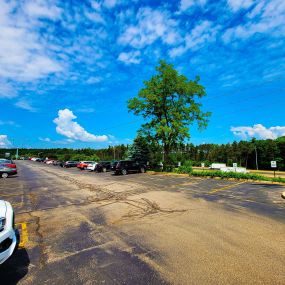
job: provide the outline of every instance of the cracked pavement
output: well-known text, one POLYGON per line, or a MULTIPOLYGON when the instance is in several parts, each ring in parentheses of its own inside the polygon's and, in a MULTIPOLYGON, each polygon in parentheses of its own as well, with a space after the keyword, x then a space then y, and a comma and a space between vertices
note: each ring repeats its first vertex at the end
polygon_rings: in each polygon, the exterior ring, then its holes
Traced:
POLYGON ((75 169, 65 169, 21 160, 18 164, 19 172, 18 176, 0 180, 0 198, 10 201, 14 207, 17 225, 23 223, 27 226, 27 238, 24 245, 0 269, 0 275, 5 284, 74 284, 246 284, 285 284, 285 276, 281 269, 285 262, 285 229, 284 218, 285 204, 280 195, 285 188, 281 185, 208 179, 189 178, 185 176, 137 174, 122 176, 115 176, 110 173, 92 173, 75 169))

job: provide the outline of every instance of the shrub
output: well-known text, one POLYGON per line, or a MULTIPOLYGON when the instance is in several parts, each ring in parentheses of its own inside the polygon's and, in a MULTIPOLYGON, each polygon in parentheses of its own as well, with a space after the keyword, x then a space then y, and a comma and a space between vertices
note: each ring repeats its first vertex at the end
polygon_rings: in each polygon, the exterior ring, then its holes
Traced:
POLYGON ((192 161, 185 161, 184 164, 176 169, 175 168, 175 172, 179 173, 188 174, 192 173, 193 169, 192 168, 192 161))
POLYGON ((205 177, 212 177, 212 178, 216 177, 225 178, 225 179, 230 178, 239 179, 252 180, 269 181, 285 183, 285 179, 283 178, 278 177, 278 178, 267 177, 260 175, 248 173, 227 172, 218 171, 193 171, 190 175, 194 176, 205 177))

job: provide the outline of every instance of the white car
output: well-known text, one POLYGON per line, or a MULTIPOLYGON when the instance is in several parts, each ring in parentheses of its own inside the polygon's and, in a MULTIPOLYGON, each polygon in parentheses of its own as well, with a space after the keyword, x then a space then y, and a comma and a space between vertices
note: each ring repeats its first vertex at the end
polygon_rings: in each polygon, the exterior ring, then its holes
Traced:
POLYGON ((95 171, 96 170, 96 166, 99 164, 96 162, 92 162, 94 163, 90 163, 88 164, 86 169, 91 171, 95 171))
POLYGON ((14 212, 12 207, 10 203, 6 201, 2 200, 0 200, 0 264, 4 263, 14 252, 19 244, 20 238, 18 230, 14 230, 14 212))

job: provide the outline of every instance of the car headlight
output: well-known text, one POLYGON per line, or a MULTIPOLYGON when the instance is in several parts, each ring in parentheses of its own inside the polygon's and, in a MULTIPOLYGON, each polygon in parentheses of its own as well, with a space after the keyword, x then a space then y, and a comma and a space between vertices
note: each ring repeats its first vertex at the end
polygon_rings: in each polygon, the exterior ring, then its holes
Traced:
POLYGON ((6 222, 6 218, 2 217, 0 217, 0 232, 4 229, 6 222))

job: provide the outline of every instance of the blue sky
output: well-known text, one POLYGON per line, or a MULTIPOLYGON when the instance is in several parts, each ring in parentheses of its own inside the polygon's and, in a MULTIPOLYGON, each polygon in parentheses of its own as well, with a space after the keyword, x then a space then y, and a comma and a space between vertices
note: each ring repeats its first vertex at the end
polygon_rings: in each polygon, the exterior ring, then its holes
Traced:
POLYGON ((202 84, 206 87, 207 95, 203 100, 204 110, 213 112, 208 128, 202 132, 198 131, 195 125, 191 126, 191 143, 223 143, 254 137, 264 139, 285 135, 285 78, 284 74, 285 4, 284 0, 235 0, 213 1, 209 0, 151 1, 122 0, 80 1, 40 0, 12 1, 0 0, 0 147, 105 147, 111 144, 131 143, 142 120, 127 112, 126 101, 137 94, 143 84, 155 71, 155 67, 160 59, 166 60, 190 79, 200 74, 202 84))

